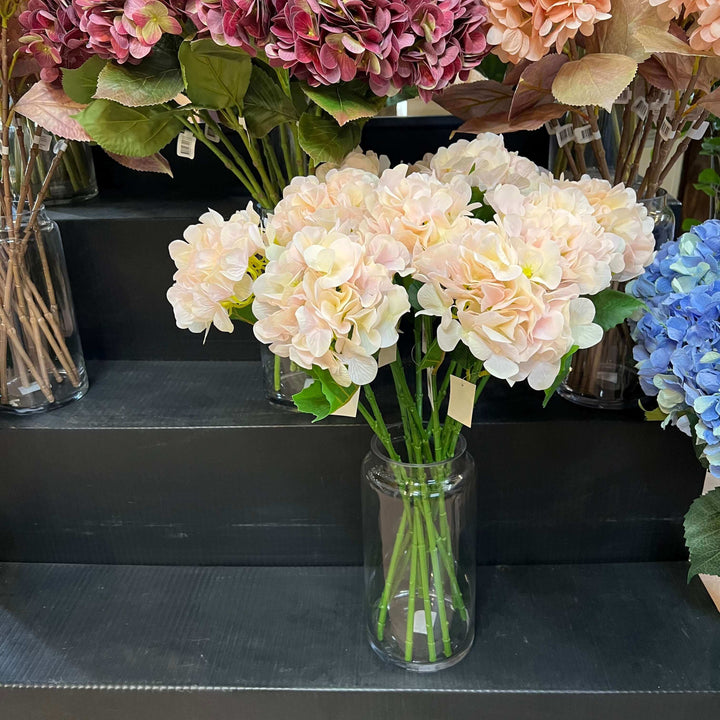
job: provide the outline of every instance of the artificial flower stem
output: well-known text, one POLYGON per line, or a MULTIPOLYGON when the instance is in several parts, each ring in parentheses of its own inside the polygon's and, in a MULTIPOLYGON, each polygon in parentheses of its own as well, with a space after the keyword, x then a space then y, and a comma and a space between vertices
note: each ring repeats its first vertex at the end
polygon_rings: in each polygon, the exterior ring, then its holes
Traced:
POLYGON ((289 183, 297 175, 296 170, 293 168, 291 152, 288 137, 288 129, 286 125, 281 125, 279 128, 280 141, 281 145, 283 159, 289 183))
MULTIPOLYGON (((414 628, 414 624, 417 574, 418 556, 418 540, 417 535, 414 530, 412 523, 410 527, 411 541, 411 547, 410 574, 408 598, 408 608, 406 622, 405 653, 405 658, 406 662, 411 662, 413 654, 414 628)), ((383 639, 382 638, 378 632, 379 639, 383 639)))
POLYGON ((276 153, 267 136, 261 139, 261 144, 265 157, 268 162, 268 166, 277 184, 277 187, 283 188, 288 184, 289 180, 284 177, 283 172, 278 161, 276 153))
POLYGON ((274 388, 275 392, 280 392, 281 388, 281 357, 278 355, 274 355, 274 388))
POLYGON ((270 179, 267 171, 263 162, 256 142, 231 113, 226 113, 226 116, 230 118, 236 131, 240 137, 260 177, 266 195, 271 202, 273 207, 279 202, 280 198, 278 190, 274 183, 270 179))
POLYGON ((422 317, 416 315, 414 323, 414 337, 415 341, 414 350, 415 378, 415 400, 417 412, 420 419, 421 425, 423 422, 423 392, 422 371, 421 367, 423 355, 422 339, 423 335, 422 328, 422 317))
POLYGON ((421 576, 421 584, 423 596, 429 661, 434 663, 437 659, 432 618, 432 606, 429 589, 429 572, 424 532, 422 528, 422 520, 416 500, 414 503, 414 520, 413 527, 418 536, 419 546, 418 550, 419 554, 419 568, 421 576))

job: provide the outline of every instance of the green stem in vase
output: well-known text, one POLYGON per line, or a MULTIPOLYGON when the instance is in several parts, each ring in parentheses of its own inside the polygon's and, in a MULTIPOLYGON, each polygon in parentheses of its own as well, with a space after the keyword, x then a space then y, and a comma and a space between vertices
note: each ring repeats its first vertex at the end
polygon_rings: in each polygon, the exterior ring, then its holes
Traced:
POLYGON ((262 148, 269 167, 277 186, 283 189, 289 181, 284 178, 275 150, 267 136, 261 139, 262 148))
POLYGON ((70 153, 72 154, 78 173, 80 185, 80 190, 88 187, 90 183, 90 179, 88 169, 88 161, 83 144, 75 141, 70 141, 68 144, 70 153))
POLYGON ((282 154, 288 179, 290 182, 297 174, 296 169, 293 167, 291 151, 289 143, 288 134, 289 131, 287 125, 281 125, 278 130, 279 131, 282 154))
POLYGON ((280 356, 276 355, 274 357, 274 388, 275 392, 280 392, 281 386, 281 363, 282 361, 280 356))
MULTIPOLYGON (((405 653, 405 658, 406 662, 411 662, 413 657, 414 625, 417 574, 418 556, 418 538, 413 526, 410 529, 412 545, 410 567, 410 576, 408 598, 408 608, 406 622, 405 653)), ((404 512, 403 518, 406 516, 404 512)))
POLYGON ((422 528, 422 520, 416 499, 414 506, 414 516, 413 531, 418 534, 419 549, 418 547, 419 561, 419 568, 421 576, 421 586, 423 595, 429 662, 435 662, 437 658, 434 635, 432 615, 432 606, 429 588, 429 572, 426 546, 424 532, 422 528))

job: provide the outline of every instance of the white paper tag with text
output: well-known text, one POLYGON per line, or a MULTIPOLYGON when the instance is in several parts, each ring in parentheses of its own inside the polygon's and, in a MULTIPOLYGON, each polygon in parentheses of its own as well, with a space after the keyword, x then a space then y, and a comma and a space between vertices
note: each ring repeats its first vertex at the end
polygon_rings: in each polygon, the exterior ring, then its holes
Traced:
MULTIPOLYGON (((414 633, 427 635, 427 626, 425 612, 424 610, 418 610, 414 613, 413 624, 413 629, 414 633)), ((431 614, 431 627, 434 627, 436 616, 437 618, 437 613, 433 611, 431 614)))
POLYGON ((692 128, 688 131, 687 135, 692 139, 697 140, 702 140, 709 126, 709 122, 705 121, 697 128, 692 128))
POLYGON ((384 367, 392 363, 396 360, 397 356, 397 344, 387 348, 381 348, 378 355, 378 368, 384 367))
POLYGON ((660 136, 664 141, 668 141, 674 138, 676 134, 672 127, 672 125, 666 117, 661 124, 659 131, 660 136))
POLYGON ((476 385, 456 376, 452 375, 450 379, 450 396, 447 414, 449 416, 467 427, 471 427, 474 408, 476 385))
POLYGON ((212 142, 216 143, 220 141, 220 137, 214 128, 210 125, 206 124, 204 132, 206 138, 212 142))
POLYGON ((569 143, 574 137, 573 124, 566 124, 559 127, 556 134, 557 140, 559 147, 562 147, 569 143))
POLYGON ((649 105, 644 97, 638 97, 632 106, 632 110, 642 121, 646 120, 649 112, 649 105))
POLYGON ((186 130, 179 134, 177 140, 177 155, 180 157, 190 159, 194 159, 195 155, 196 138, 191 132, 186 130))
POLYGON ((594 133, 590 125, 589 124, 574 129, 574 135, 575 141, 579 144, 586 144, 595 139, 599 140, 601 137, 599 133, 594 133))
POLYGON ((52 136, 46 133, 42 133, 35 136, 39 150, 42 151, 49 151, 51 147, 52 143, 52 136))
POLYGON ((360 388, 358 388, 352 397, 348 401, 347 403, 333 413, 331 414, 335 416, 354 418, 357 416, 360 393, 360 388))

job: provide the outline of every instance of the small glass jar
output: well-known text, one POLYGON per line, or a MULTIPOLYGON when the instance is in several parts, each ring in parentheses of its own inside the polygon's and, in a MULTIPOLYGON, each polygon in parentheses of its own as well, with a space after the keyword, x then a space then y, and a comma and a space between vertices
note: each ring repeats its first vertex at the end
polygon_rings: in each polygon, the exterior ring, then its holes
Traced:
POLYGON ((295 407, 293 397, 304 389, 307 383, 311 381, 307 373, 289 360, 275 355, 269 349, 264 343, 261 347, 261 358, 263 369, 263 379, 266 398, 272 402, 291 408, 295 407))
MULTIPOLYGON (((476 560, 476 529, 475 466, 461 435, 452 459, 444 462, 420 465, 393 461, 376 436, 362 465, 365 590, 365 620, 370 645, 381 658, 408 670, 424 672, 449 668, 468 654, 474 639, 476 560)), ((399 452, 404 443, 403 437, 395 437, 392 444, 399 452)))
POLYGON ((49 410, 81 397, 88 391, 88 380, 74 311, 59 228, 42 208, 34 219, 30 212, 22 213, 11 226, 7 222, 0 232, 0 288, 4 289, 0 296, 0 410, 18 413, 28 413, 49 410))
MULTIPOLYGON (((98 195, 98 189, 91 147, 87 142, 67 141, 67 149, 52 176, 47 194, 44 201, 47 206, 58 205, 89 200, 98 195)), ((11 171, 13 186, 17 196, 24 176, 28 156, 36 130, 34 124, 26 120, 18 121, 18 125, 12 128, 11 149, 11 171)), ((34 197, 38 194, 54 157, 54 147, 59 139, 51 135, 49 149, 39 151, 32 173, 31 189, 34 197)))
POLYGON ((655 224, 653 232, 657 249, 666 242, 675 239, 676 220, 675 215, 668 204, 668 194, 664 189, 660 189, 655 197, 639 201, 647 208, 649 216, 653 218, 655 224))

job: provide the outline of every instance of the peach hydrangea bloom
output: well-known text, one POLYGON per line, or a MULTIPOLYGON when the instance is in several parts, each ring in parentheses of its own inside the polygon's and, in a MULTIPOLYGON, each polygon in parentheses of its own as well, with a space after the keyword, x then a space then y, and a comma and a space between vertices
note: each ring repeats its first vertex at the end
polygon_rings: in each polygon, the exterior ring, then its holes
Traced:
POLYGON ((711 52, 716 55, 720 55, 720 4, 713 0, 697 0, 696 4, 698 13, 695 24, 690 35, 690 44, 692 48, 698 52, 711 52))
POLYGON ((554 47, 560 52, 568 40, 580 33, 585 36, 590 36, 596 23, 611 18, 611 0, 485 0, 489 13, 490 29, 487 36, 488 43, 495 46, 494 51, 503 61, 516 63, 524 59, 535 61, 540 59, 554 47))
POLYGON ((698 3, 694 0, 649 0, 649 4, 656 7, 662 20, 668 21, 680 17, 683 12, 686 14, 698 11, 698 3))
POLYGON ((177 326, 195 333, 207 332, 212 324, 222 332, 233 332, 233 324, 228 315, 228 306, 245 304, 252 294, 252 281, 262 269, 264 248, 260 217, 252 206, 249 202, 247 208, 237 212, 226 222, 219 213, 211 210, 200 217, 200 223, 186 228, 183 240, 172 241, 168 249, 177 268, 173 286, 167 291, 167 298, 173 307, 177 326))
POLYGON ((347 155, 339 165, 335 163, 328 162, 318 165, 315 171, 315 176, 321 181, 325 180, 328 172, 333 169, 339 169, 354 168, 368 172, 378 176, 391 167, 390 160, 386 155, 382 155, 378 156, 374 151, 363 152, 359 146, 347 155))

